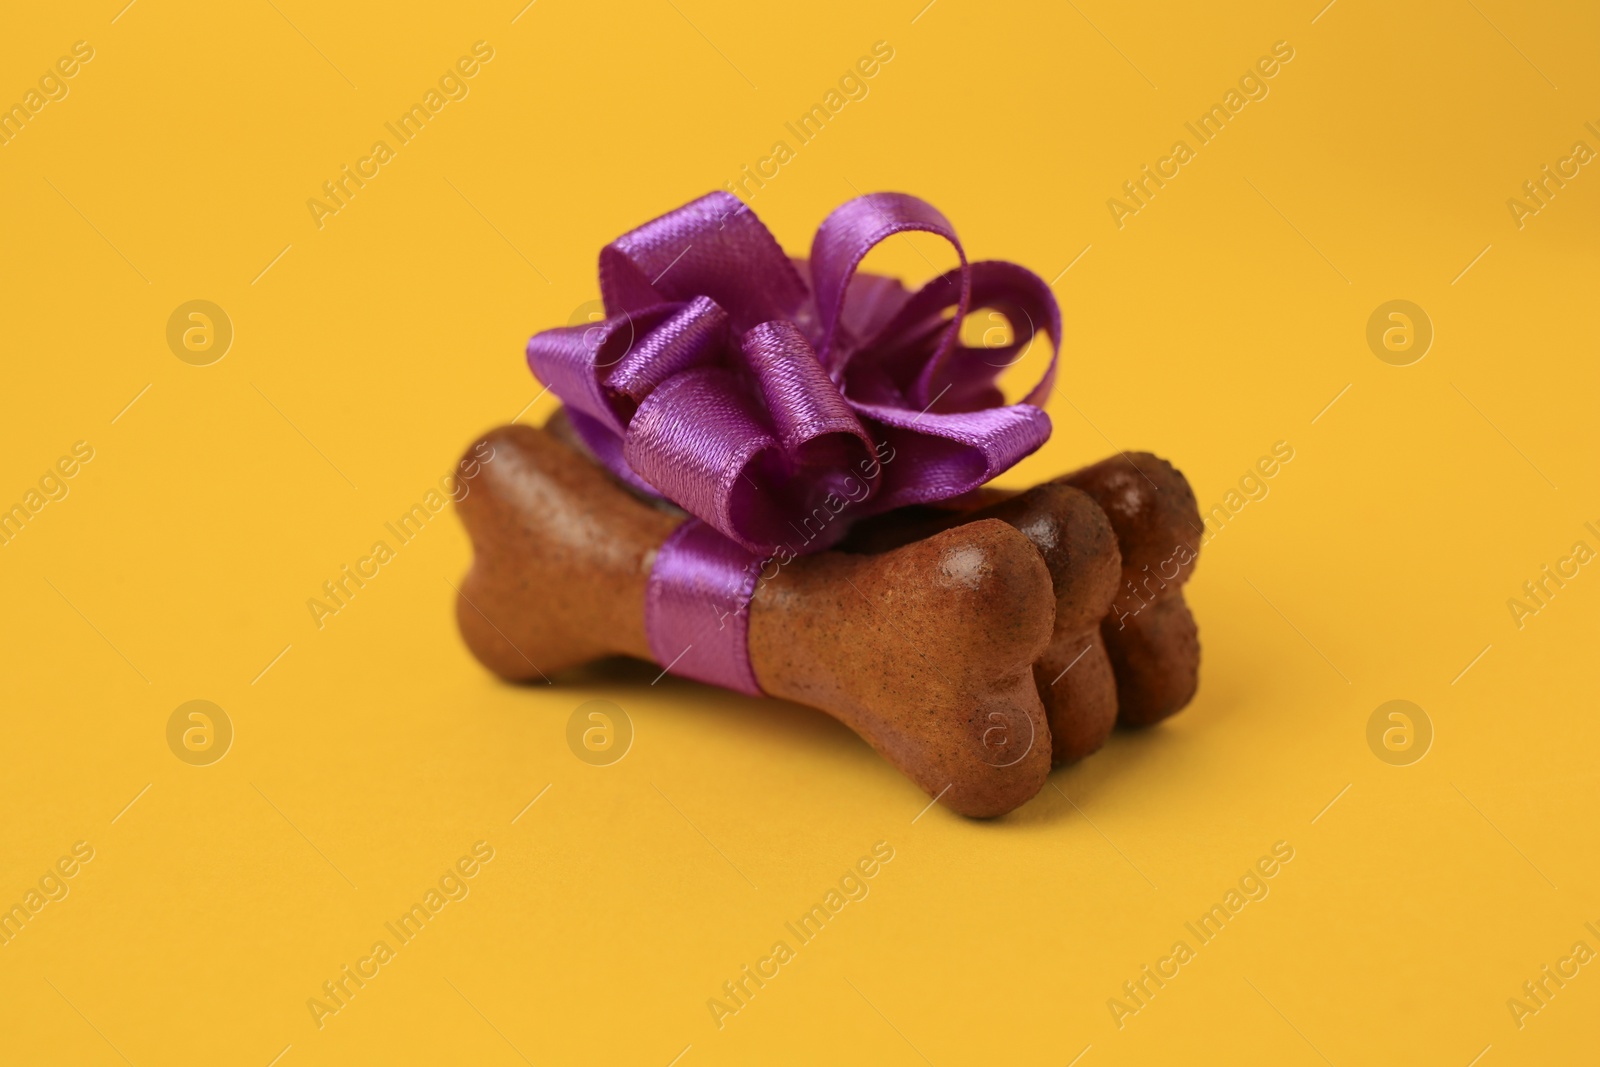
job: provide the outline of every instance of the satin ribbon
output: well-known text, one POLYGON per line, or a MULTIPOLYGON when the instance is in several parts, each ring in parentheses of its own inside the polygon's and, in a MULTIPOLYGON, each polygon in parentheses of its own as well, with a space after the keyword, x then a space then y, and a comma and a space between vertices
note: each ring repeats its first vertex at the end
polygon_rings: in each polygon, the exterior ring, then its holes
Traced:
POLYGON ((621 236, 599 253, 604 322, 543 330, 526 346, 530 369, 565 403, 573 426, 599 461, 630 487, 677 504, 693 517, 660 547, 646 597, 646 629, 655 658, 675 673, 751 694, 761 693, 747 651, 748 607, 762 566, 828 548, 859 518, 911 504, 943 500, 976 489, 1045 443, 1052 426, 1041 405, 1052 385, 1061 335, 1060 311, 1048 284, 1021 266, 1001 261, 969 262, 949 221, 928 203, 903 193, 870 193, 837 207, 818 228, 807 261, 792 261, 751 211, 728 192, 713 192, 621 236), (862 258, 880 242, 905 231, 929 232, 951 243, 961 265, 911 294, 895 279, 856 273, 862 258), (1042 380, 1018 403, 1006 404, 995 380, 1043 331, 1052 349, 1042 380), (1012 339, 1008 346, 973 348, 960 344, 960 322, 976 307, 997 310, 1010 322, 1012 339))

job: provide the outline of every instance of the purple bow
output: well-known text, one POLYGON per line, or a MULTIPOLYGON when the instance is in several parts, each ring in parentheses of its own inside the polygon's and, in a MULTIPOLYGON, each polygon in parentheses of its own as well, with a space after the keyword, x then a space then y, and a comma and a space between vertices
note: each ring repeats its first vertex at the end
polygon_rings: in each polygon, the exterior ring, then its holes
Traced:
POLYGON ((839 541, 850 522, 834 520, 848 508, 853 519, 907 505, 946 499, 977 488, 1045 443, 1052 426, 1040 404, 1052 385, 1061 331, 1059 308, 1048 285, 1027 269, 1002 261, 969 263, 950 223, 928 203, 903 193, 870 193, 835 208, 814 235, 809 261, 791 261, 752 212, 728 192, 713 192, 624 235, 601 251, 599 266, 605 321, 542 331, 527 343, 529 367, 565 403, 575 429, 598 459, 621 480, 647 494, 664 497, 696 517, 663 545, 652 573, 645 615, 653 651, 677 673, 759 694, 745 647, 747 607, 761 562, 814 552, 839 541), (952 243, 961 265, 911 295, 894 279, 855 273, 865 254, 889 236, 912 229, 933 233, 952 243), (1006 405, 994 379, 1024 353, 1040 329, 1050 337, 1051 357, 1041 381, 1019 403, 1006 405), (970 309, 998 310, 1011 323, 1012 344, 997 349, 962 346, 959 327, 970 309))

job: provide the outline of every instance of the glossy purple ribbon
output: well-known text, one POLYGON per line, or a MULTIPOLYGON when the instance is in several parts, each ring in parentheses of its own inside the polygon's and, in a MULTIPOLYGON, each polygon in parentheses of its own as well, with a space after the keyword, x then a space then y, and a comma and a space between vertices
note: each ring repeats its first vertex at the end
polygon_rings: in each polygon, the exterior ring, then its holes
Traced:
POLYGON ((761 568, 834 545, 854 519, 907 505, 943 500, 977 488, 1045 443, 1052 426, 1041 405, 1052 384, 1061 334, 1060 311, 1049 286, 1025 268, 1002 261, 969 263, 950 223, 929 203, 902 193, 873 193, 843 203, 818 227, 808 261, 791 261, 752 212, 728 192, 714 192, 627 233, 602 250, 598 263, 605 321, 542 331, 526 346, 530 368, 565 404, 574 427, 599 461, 624 482, 645 494, 666 498, 694 516, 663 545, 653 566, 645 605, 647 634, 656 660, 678 674, 752 694, 761 693, 747 654, 748 607, 761 568), (856 272, 864 255, 891 235, 912 230, 935 234, 953 245, 961 265, 911 294, 897 280, 856 272), (1052 349, 1043 378, 1019 403, 1007 405, 995 381, 1043 331, 1052 349), (960 323, 977 307, 1001 312, 1012 328, 1009 346, 974 348, 960 344, 960 323))

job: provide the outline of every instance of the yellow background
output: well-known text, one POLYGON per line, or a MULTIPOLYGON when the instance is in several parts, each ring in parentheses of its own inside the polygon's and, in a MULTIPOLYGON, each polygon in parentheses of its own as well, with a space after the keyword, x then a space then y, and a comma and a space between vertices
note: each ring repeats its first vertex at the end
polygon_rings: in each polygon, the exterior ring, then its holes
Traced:
MULTIPOLYGON (((1591 163, 1519 230, 1505 202, 1600 124, 1596 13, 1585 5, 1494 1, 1172 4, 819 3, 766 10, 710 1, 369 4, 103 2, 11 5, 0 40, 0 101, 18 99, 79 39, 96 55, 0 154, 7 237, 0 269, 0 503, 9 508, 80 439, 95 456, 0 554, 5 644, 0 899, 16 901, 78 840, 96 855, 0 954, 0 1063, 554 1063, 1011 1062, 1557 1063, 1594 1058, 1600 965, 1592 962, 1519 1030, 1505 1002, 1600 925, 1594 655, 1600 569, 1590 564, 1519 631, 1505 603, 1600 523, 1594 305, 1600 177, 1591 163), (320 631, 305 604, 429 490, 484 428, 554 410, 521 361, 524 340, 594 298, 597 249, 632 226, 735 178, 881 39, 895 57, 752 203, 786 248, 802 254, 823 215, 859 190, 910 190, 944 210, 975 257, 1014 259, 1054 282, 1067 325, 1054 439, 1002 480, 1022 487, 1127 447, 1171 457, 1209 508, 1279 439, 1296 456, 1204 551, 1190 591, 1205 650, 1199 697, 1174 721, 1111 743, 1005 820, 971 823, 938 808, 824 715, 628 671, 521 689, 496 683, 456 637, 451 603, 470 551, 457 519, 443 513, 320 631), (896 850, 871 887, 719 1031, 705 1004, 878 840, 896 850), (470 888, 319 1031, 306 1004, 479 839, 496 851, 470 888), (1257 100, 1120 231, 1105 204, 1281 39, 1296 52, 1257 100), (1119 1030, 1107 1003, 1280 839, 1296 850, 1271 887, 1119 1030), (480 39, 495 58, 320 231, 305 204, 480 39), (564 742, 571 709, 598 696, 624 707, 637 736, 614 766, 585 766, 564 742), (1401 297, 1426 309, 1437 337, 1416 365, 1380 363, 1364 340, 1372 309, 1401 297), (237 734, 220 763, 186 766, 166 746, 167 717, 191 698, 224 707, 237 734), (166 347, 167 316, 192 298, 223 306, 236 336, 220 363, 191 367, 166 347), (1420 763, 1386 766, 1365 742, 1368 716, 1391 698, 1421 705, 1436 735, 1420 763)), ((949 260, 934 241, 880 253, 877 265, 920 281, 949 260)))

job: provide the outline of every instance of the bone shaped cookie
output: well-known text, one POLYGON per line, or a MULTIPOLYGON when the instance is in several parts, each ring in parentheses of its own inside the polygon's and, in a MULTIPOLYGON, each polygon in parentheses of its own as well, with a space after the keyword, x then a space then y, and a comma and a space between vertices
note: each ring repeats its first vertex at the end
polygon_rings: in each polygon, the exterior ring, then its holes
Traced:
MULTIPOLYGON (((991 817, 1011 811, 1042 789, 1051 763, 1051 731, 1036 687, 1034 666, 1052 639, 1057 597, 1044 559, 1028 538, 1003 521, 985 518, 872 557, 827 551, 763 571, 748 611, 748 648, 757 680, 765 693, 820 708, 852 729, 927 793, 964 816, 991 817)), ((684 517, 643 501, 550 432, 517 424, 492 431, 472 448, 487 444, 495 459, 481 464, 457 506, 475 550, 473 563, 460 588, 456 616, 467 646, 486 667, 505 679, 527 680, 615 654, 652 659, 644 622, 645 592, 656 552, 684 517)))

